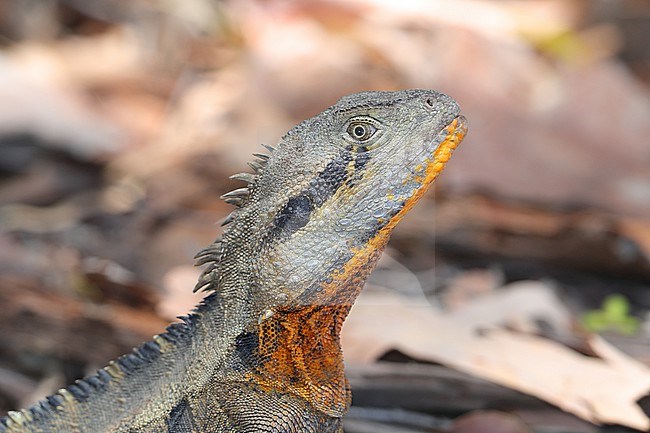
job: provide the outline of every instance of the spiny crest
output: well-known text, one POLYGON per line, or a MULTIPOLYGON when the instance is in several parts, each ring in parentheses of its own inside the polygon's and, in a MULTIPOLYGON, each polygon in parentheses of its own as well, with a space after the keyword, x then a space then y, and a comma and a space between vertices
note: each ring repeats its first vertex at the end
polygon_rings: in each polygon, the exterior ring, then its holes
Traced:
POLYGON ((213 243, 201 251, 194 257, 196 266, 208 265, 201 274, 193 290, 195 292, 202 290, 206 291, 215 288, 218 284, 219 277, 218 268, 218 264, 221 260, 223 253, 223 246, 221 238, 217 238, 213 243))
MULTIPOLYGON (((211 245, 202 250, 194 257, 196 266, 208 265, 201 274, 192 292, 214 290, 219 284, 220 275, 218 265, 222 258, 225 250, 223 245, 222 238, 217 238, 211 245)), ((250 190, 249 186, 255 182, 266 165, 270 157, 268 154, 260 153, 253 153, 256 159, 248 163, 250 167, 254 170, 254 173, 236 173, 229 178, 247 183, 245 187, 239 188, 222 195, 221 198, 227 203, 240 208, 245 205, 249 198, 250 194, 250 190)), ((239 208, 232 212, 222 221, 221 225, 226 226, 236 219, 239 208)), ((272 146, 261 144, 272 154, 275 150, 272 146)))
POLYGON ((48 418, 60 410, 65 403, 76 402, 85 402, 94 395, 103 392, 115 380, 122 380, 124 376, 128 376, 150 364, 160 356, 166 346, 172 344, 167 341, 171 338, 164 334, 133 349, 131 353, 122 356, 114 361, 110 361, 107 366, 99 370, 94 374, 77 380, 72 384, 41 400, 29 408, 18 411, 10 411, 5 418, 0 418, 0 432, 4 428, 11 432, 14 428, 18 431, 24 431, 21 427, 30 428, 35 424, 48 418))
MULTIPOLYGON (((252 153, 257 158, 247 164, 253 169, 254 173, 240 173, 230 176, 230 179, 246 182, 247 186, 233 190, 221 196, 221 198, 227 203, 241 208, 247 201, 250 194, 249 185, 255 182, 259 175, 263 170, 268 162, 270 155, 262 153, 252 153)), ((275 149, 271 146, 262 144, 263 148, 264 146, 271 154, 275 149)))
POLYGON ((221 196, 221 197, 226 203, 234 205, 240 207, 247 201, 250 191, 247 187, 242 187, 229 192, 221 196))
MULTIPOLYGON (((268 154, 260 153, 252 153, 257 158, 252 161, 249 161, 248 164, 253 170, 257 174, 261 173, 265 167, 270 157, 268 154)), ((274 148, 267 145, 262 145, 271 152, 273 152, 274 148)))

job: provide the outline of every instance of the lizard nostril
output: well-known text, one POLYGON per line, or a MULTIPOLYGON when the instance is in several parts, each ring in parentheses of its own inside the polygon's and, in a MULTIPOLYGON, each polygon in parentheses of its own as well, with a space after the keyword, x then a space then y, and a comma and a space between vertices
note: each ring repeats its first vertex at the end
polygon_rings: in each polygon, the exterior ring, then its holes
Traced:
POLYGON ((426 98, 425 103, 429 106, 433 107, 434 106, 434 102, 432 98, 426 98))

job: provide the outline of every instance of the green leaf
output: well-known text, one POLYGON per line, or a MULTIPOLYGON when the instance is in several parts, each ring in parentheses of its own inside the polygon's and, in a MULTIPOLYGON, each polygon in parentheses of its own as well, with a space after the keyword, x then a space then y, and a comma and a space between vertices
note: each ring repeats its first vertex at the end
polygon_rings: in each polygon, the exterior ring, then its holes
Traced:
POLYGON ((620 294, 613 294, 606 297, 603 302, 601 309, 590 311, 584 314, 582 318, 583 326, 590 331, 599 333, 602 332, 611 331, 626 335, 631 335, 636 333, 640 325, 639 319, 629 314, 630 308, 629 302, 626 297, 620 294))

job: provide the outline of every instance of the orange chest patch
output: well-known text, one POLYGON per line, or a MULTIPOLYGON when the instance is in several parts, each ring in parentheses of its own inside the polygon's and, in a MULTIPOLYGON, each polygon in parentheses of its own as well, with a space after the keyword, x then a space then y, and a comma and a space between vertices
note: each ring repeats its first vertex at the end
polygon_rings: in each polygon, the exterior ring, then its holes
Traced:
POLYGON ((248 349, 243 351, 244 356, 252 358, 251 368, 246 377, 268 391, 294 394, 304 399, 321 411, 331 416, 340 417, 346 413, 350 403, 350 391, 343 369, 343 361, 339 338, 340 330, 349 310, 349 306, 336 305, 332 306, 314 305, 288 311, 277 311, 274 315, 257 326, 256 335, 251 335, 243 343, 248 345, 248 349))

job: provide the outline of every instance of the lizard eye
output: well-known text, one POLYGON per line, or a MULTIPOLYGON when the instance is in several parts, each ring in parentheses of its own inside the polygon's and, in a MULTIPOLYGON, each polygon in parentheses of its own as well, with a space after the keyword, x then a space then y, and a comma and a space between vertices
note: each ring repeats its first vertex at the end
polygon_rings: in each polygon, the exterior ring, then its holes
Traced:
POLYGON ((347 129, 347 133, 354 139, 358 141, 366 141, 372 137, 376 131, 375 127, 369 124, 360 122, 352 122, 347 129))
POLYGON ((369 147, 381 136, 382 126, 377 120, 366 116, 361 116, 350 119, 345 130, 345 139, 357 145, 361 145, 364 147, 369 147))

